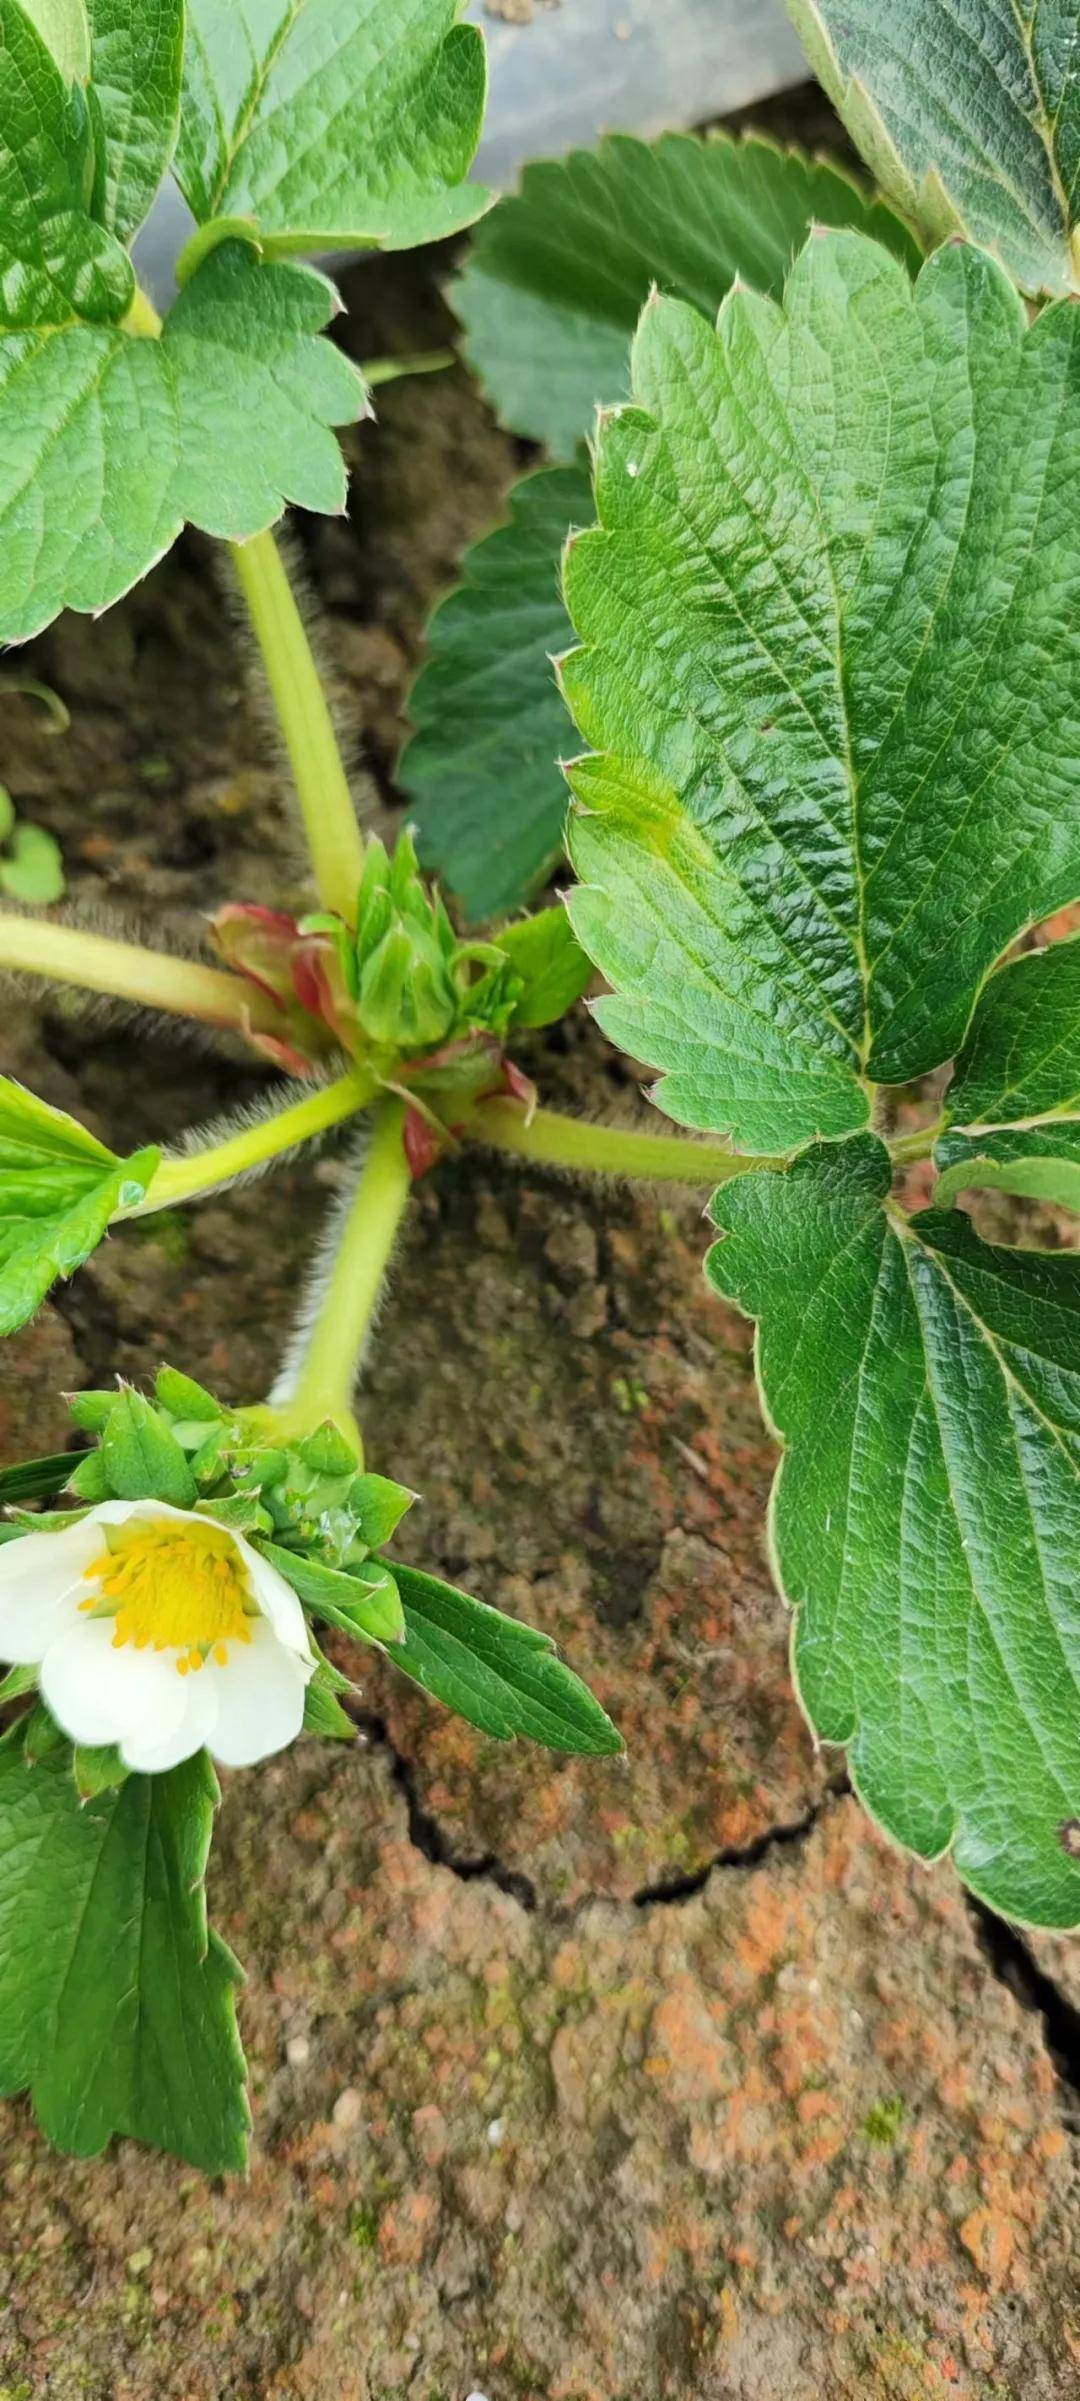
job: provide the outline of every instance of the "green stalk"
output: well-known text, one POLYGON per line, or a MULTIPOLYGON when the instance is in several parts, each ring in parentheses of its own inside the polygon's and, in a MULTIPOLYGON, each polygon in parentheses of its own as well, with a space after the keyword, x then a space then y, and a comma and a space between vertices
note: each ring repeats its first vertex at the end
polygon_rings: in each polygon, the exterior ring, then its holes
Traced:
POLYGON ((309 1334, 295 1386, 285 1402, 272 1404, 275 1421, 284 1428, 306 1433, 329 1416, 355 1441, 362 1459, 362 1443, 351 1403, 359 1365, 412 1185, 403 1143, 404 1104, 396 1100, 382 1101, 374 1115, 370 1144, 343 1224, 339 1246, 309 1334))
POLYGON ((292 769, 317 886, 323 905, 353 923, 364 853, 350 788, 339 750, 329 706, 292 588, 273 533, 268 531, 244 543, 230 545, 236 572, 259 646, 292 769))
POLYGON ((360 371, 366 384, 371 389, 408 377, 440 372, 453 368, 457 363, 455 354, 450 348, 402 357, 383 357, 361 362, 360 371))
POLYGON ((919 1162, 931 1156, 936 1142, 947 1121, 943 1114, 932 1125, 921 1128, 909 1134, 891 1139, 887 1145, 894 1166, 900 1167, 919 1162))
POLYGON ((131 943, 46 920, 0 911, 0 968, 33 975, 170 1014, 191 1018, 243 1033, 249 1030, 271 1032, 280 1028, 280 1011, 270 996, 240 977, 131 943))
POLYGON ((139 1218, 199 1197, 350 1118, 369 1104, 375 1088, 371 1079, 355 1073, 328 1084, 285 1109, 201 1151, 163 1159, 141 1203, 118 1212, 119 1218, 139 1218))
POLYGON ((639 1133, 581 1120, 539 1107, 527 1121, 519 1103, 496 1098, 479 1105, 466 1130, 470 1138, 501 1151, 563 1169, 639 1180, 677 1181, 709 1187, 754 1170, 784 1164, 780 1159, 738 1156, 726 1144, 647 1132, 639 1133))

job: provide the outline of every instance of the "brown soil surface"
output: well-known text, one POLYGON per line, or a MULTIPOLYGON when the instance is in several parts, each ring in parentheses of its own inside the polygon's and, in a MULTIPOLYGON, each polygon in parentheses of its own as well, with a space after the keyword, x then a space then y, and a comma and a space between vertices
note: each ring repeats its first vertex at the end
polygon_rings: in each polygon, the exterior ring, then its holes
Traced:
MULTIPOLYGON (((754 1404, 746 1328, 703 1291, 698 1202, 578 1188, 474 1154, 448 1166, 417 1196, 362 1403, 372 1462, 423 1492, 407 1531, 410 1555, 551 1630, 622 1722, 628 1763, 574 1764, 486 1743, 365 1662, 366 1732, 351 1749, 305 1743, 264 1770, 227 1780, 211 1879, 212 1914, 249 1969, 241 2006, 257 2120, 250 2180, 217 2184, 125 2145, 83 2164, 50 2155, 21 2101, 0 2110, 0 2401, 722 2401, 1065 2401, 1080 2393, 1077 2191, 1080 1974, 1074 1945, 1022 1942, 969 1909, 947 1865, 928 1874, 886 1848, 813 1747, 789 1694, 784 1617, 769 1588, 762 1526, 772 1459, 754 1404)), ((299 879, 277 773, 230 611, 201 546, 192 543, 99 627, 68 620, 35 648, 34 667, 72 706, 72 732, 50 740, 33 703, 3 698, 5 778, 19 803, 62 837, 74 900, 188 942, 221 896, 291 900, 299 879)), ((341 1167, 332 1153, 266 1184, 120 1235, 0 1359, 0 1451, 11 1457, 65 1440, 61 1388, 150 1373, 164 1355, 237 1398, 256 1398, 273 1374, 305 1258, 341 1167)), ((388 798, 405 686, 430 601, 497 507, 519 458, 458 375, 381 394, 380 425, 357 436, 351 521, 301 532, 325 613, 324 645, 377 800, 388 798)), ((61 997, 4 1008, 3 1064, 119 1141, 176 1132, 261 1088, 258 1068, 203 1047, 78 1017, 61 997)), ((358 351, 429 346, 444 330, 435 290, 395 262, 352 279, 358 351)), ((633 1083, 582 1018, 535 1051, 546 1097, 580 1109, 637 1110, 633 1083)))

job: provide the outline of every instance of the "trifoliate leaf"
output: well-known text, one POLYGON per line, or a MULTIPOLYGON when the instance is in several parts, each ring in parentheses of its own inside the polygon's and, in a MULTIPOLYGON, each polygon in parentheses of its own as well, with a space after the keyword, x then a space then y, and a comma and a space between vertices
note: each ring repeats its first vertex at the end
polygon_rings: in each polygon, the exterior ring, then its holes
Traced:
POLYGON ((515 975, 523 980, 524 989, 515 1006, 513 1023, 516 1027, 541 1028, 560 1020, 587 989, 593 968, 577 940, 564 908, 556 905, 498 930, 497 944, 509 959, 515 975))
MULTIPOLYGON (((75 318, 102 324, 118 321, 130 306, 135 276, 124 249, 105 225, 95 221, 89 205, 94 173, 94 143, 90 108, 81 84, 70 81, 45 40, 17 0, 0 0, 0 336, 8 329, 61 327, 75 318)), ((0 339, 0 359, 8 347, 0 339)))
POLYGON ((9 1334, 31 1317, 56 1278, 71 1276, 99 1243, 116 1209, 141 1200, 159 1163, 159 1152, 148 1148, 123 1161, 63 1112, 54 1110, 8 1079, 0 1077, 0 1334, 9 1334))
POLYGON ((428 656, 408 703, 416 731, 404 754, 401 773, 425 863, 439 872, 474 922, 521 904, 545 881, 559 855, 568 795, 556 761, 573 734, 550 660, 572 637, 559 586, 559 556, 569 528, 592 521, 590 481, 583 468, 544 470, 523 479, 510 496, 510 521, 464 553, 461 587, 438 606, 428 630, 428 656))
POLYGON ((909 0, 901 11, 892 0, 786 0, 813 67, 878 181, 935 242, 960 230, 996 252, 1025 291, 1059 293, 1080 284, 1076 229, 1080 165, 1080 68, 1074 0, 909 0))
POLYGON ((186 520, 223 539, 246 540, 279 517, 286 502, 333 513, 344 505, 345 471, 333 427, 357 418, 366 403, 358 372, 319 334, 336 306, 331 285, 313 271, 291 264, 263 264, 248 245, 234 240, 208 257, 169 313, 161 340, 133 338, 121 330, 68 324, 54 331, 12 334, 0 341, 0 640, 21 640, 43 627, 63 606, 98 612, 121 596, 169 548, 186 520))
POLYGON ((565 690, 594 756, 572 772, 571 854, 582 884, 570 908, 580 940, 616 990, 597 1012, 615 1042, 665 1072, 658 1094, 671 1116, 764 1152, 859 1129, 869 1110, 863 1081, 903 1083, 955 1052, 985 972, 1023 925, 1072 899, 1080 883, 1080 521, 1066 499, 1080 470, 1080 312, 1063 303, 1028 329, 1021 300, 986 255, 957 245, 935 254, 912 289, 900 265, 858 234, 818 233, 796 263, 783 305, 733 291, 713 332, 693 310, 662 300, 646 309, 635 347, 635 405, 608 418, 598 447, 597 498, 602 525, 569 546, 567 602, 584 646, 564 663, 565 690))
POLYGON ((144 1397, 131 1387, 123 1387, 117 1396, 101 1437, 100 1456, 111 1492, 121 1499, 156 1498, 178 1508, 194 1508, 198 1490, 186 1456, 160 1415, 144 1397))
POLYGON ((584 1684, 557 1655, 548 1636, 493 1609, 433 1577, 394 1562, 391 1569, 404 1607, 406 1638, 387 1652, 392 1664, 431 1695, 486 1734, 504 1740, 521 1735, 549 1748, 575 1754, 608 1755, 623 1749, 618 1731, 584 1684))
POLYGON ((934 1210, 908 1221, 886 1207, 892 1169, 883 1145, 868 1135, 724 1186, 712 1206, 724 1238, 709 1257, 713 1285, 758 1321, 759 1376, 769 1420, 786 1446, 773 1501, 772 1536, 778 1579, 796 1614, 794 1660, 800 1698, 821 1738, 845 1744, 861 1798, 893 1836, 928 1860, 951 1846, 960 1875, 1006 1916, 1056 1926, 1080 1923, 1080 1862, 1072 1855, 1080 1801, 1080 1625, 1074 1600, 1080 1528, 1080 1260, 984 1245, 963 1213, 934 1210))
POLYGON ((368 246, 403 248, 445 236, 471 223, 489 203, 483 187, 464 183, 479 140, 486 89, 485 47, 477 29, 458 23, 460 0, 188 0, 188 41, 176 176, 199 223, 222 217, 253 219, 263 240, 297 249, 368 246))
POLYGON ((652 286, 693 304, 711 319, 736 277, 763 291, 780 292, 793 258, 814 223, 860 229, 880 239, 915 270, 920 255, 910 235, 888 209, 841 169, 767 141, 668 134, 652 145, 625 135, 609 135, 596 149, 526 166, 519 194, 503 199, 478 230, 466 268, 450 295, 466 330, 465 353, 506 426, 545 444, 556 458, 571 460, 591 428, 596 406, 629 396, 629 343, 652 286))
POLYGON ((93 100, 98 122, 97 215, 126 242, 144 221, 170 160, 178 131, 184 40, 184 0, 89 0, 92 47, 93 100))
POLYGON ((215 2174, 244 2168, 249 2120, 234 2001, 240 1971, 228 1948, 207 1928, 203 1882, 218 1788, 204 1754, 159 1777, 135 1776, 80 1803, 67 1746, 29 1766, 19 1746, 0 1750, 0 1939, 5 1965, 0 1987, 0 2087, 9 2094, 28 2087, 43 2130, 54 2144, 81 2157, 99 2152, 114 2133, 132 2136, 215 2174))
POLYGON ((1074 1208, 1080 1207, 1080 941, 1079 937, 1024 954, 991 977, 982 991, 946 1098, 947 1130, 935 1145, 934 1158, 943 1172, 935 1197, 943 1203, 965 1188, 987 1186, 1074 1208))

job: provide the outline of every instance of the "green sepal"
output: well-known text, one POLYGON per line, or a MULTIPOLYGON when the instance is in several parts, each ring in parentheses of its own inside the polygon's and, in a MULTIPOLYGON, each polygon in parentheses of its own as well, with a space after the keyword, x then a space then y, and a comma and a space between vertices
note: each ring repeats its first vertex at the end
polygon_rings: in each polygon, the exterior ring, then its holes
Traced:
POLYGON ((220 1404, 208 1390, 194 1379, 166 1365, 160 1368, 155 1379, 155 1396, 160 1407, 173 1419, 208 1424, 219 1422, 224 1414, 220 1404))
POLYGON ((64 1510, 40 1510, 32 1513, 12 1506, 8 1511, 8 1517, 20 1532, 29 1533, 63 1532, 83 1519, 87 1513, 86 1507, 64 1510))
POLYGON ((383 1570, 371 1576, 352 1575, 327 1567, 321 1562, 284 1549, 271 1541, 261 1540, 256 1544, 262 1555, 287 1579, 307 1610, 341 1630, 381 1644, 398 1645, 404 1636, 405 1622, 397 1587, 390 1572, 383 1570))
POLYGON ((155 1498, 178 1508, 193 1508, 198 1495, 196 1483, 185 1454, 151 1404, 132 1387, 123 1387, 115 1402, 101 1439, 100 1460, 112 1495, 122 1499, 155 1498))
POLYGON ((117 1387, 109 1389, 80 1391, 66 1395, 68 1410, 79 1430, 98 1437, 102 1433, 117 1399, 117 1387))
POLYGON ((305 1690, 303 1725, 306 1732, 321 1738, 356 1742, 357 1729, 337 1698, 338 1683, 347 1681, 337 1677, 321 1659, 305 1690))
POLYGON ((76 1745, 73 1750, 72 1763, 73 1776, 78 1799, 84 1804, 104 1792, 116 1789, 125 1781, 131 1771, 125 1765, 116 1746, 89 1747, 76 1745))
POLYGON ((78 1461, 66 1480, 68 1489, 91 1506, 115 1496, 105 1468, 100 1449, 96 1448, 85 1453, 78 1461))
POLYGON ((204 1515, 233 1533, 248 1537, 272 1531, 272 1518, 254 1493, 234 1493, 198 1499, 195 1503, 195 1513, 204 1515))
POLYGON ((20 1722, 23 1752, 27 1766, 36 1766, 59 1750, 66 1749, 66 1739, 43 1701, 38 1700, 20 1722))
POLYGON ((622 1751, 622 1739, 609 1717, 583 1683, 558 1656, 550 1638, 429 1575, 396 1563, 390 1569, 401 1596, 406 1638, 388 1653, 395 1667, 481 1731, 503 1741, 522 1735, 550 1749, 599 1757, 622 1751))
POLYGON ((329 1418, 312 1433, 297 1444, 297 1449, 304 1462, 315 1474, 336 1477, 354 1474, 356 1469, 356 1450, 329 1418))
POLYGON ((355 1519, 358 1539, 367 1551, 378 1551, 390 1540, 404 1516, 417 1500, 418 1495, 390 1479, 365 1472, 355 1478, 349 1489, 348 1506, 355 1519))

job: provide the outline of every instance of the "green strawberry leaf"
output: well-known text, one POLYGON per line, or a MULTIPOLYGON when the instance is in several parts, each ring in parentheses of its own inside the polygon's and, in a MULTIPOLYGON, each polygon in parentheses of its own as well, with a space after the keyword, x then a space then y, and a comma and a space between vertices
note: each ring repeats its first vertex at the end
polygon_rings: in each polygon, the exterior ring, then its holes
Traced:
POLYGON ((936 1142, 933 1155, 940 1172, 934 1200, 942 1206, 951 1205, 962 1191, 991 1188, 1041 1201, 1051 1206, 1080 1210, 1080 1118, 1043 1121, 1032 1129, 1013 1128, 973 1135, 958 1131, 947 1132, 936 1142))
POLYGON ((510 1618, 433 1577, 394 1562, 391 1567, 404 1610, 406 1637, 386 1652, 393 1665, 430 1694, 481 1731, 501 1741, 523 1736, 551 1749, 582 1755, 610 1755, 623 1749, 617 1729, 583 1683, 557 1655, 548 1636, 510 1618))
POLYGON ((546 879, 559 857, 568 796, 555 760, 572 732, 551 664, 551 655, 565 648, 572 634, 559 588, 559 557, 569 526, 591 521, 593 500, 584 468, 546 470, 522 479, 510 496, 510 522, 467 550, 462 563, 463 585, 438 606, 428 630, 428 656, 408 703, 416 731, 405 749, 401 772, 425 865, 439 872, 473 921, 486 920, 527 900, 546 879))
POLYGON ((22 640, 41 628, 64 606, 95 613, 113 603, 168 550, 186 520, 221 538, 244 541, 277 520, 286 502, 333 514, 345 506, 345 469, 332 427, 355 420, 366 407, 362 380, 340 352, 319 337, 337 302, 326 279, 301 265, 261 263, 251 246, 233 240, 214 251, 181 293, 158 340, 132 338, 121 330, 70 324, 50 332, 12 334, 0 342, 0 640, 22 640), (138 432, 138 472, 133 471, 133 427, 138 432))
POLYGON ((583 646, 563 663, 564 689, 594 755, 572 771, 571 855, 582 885, 570 904, 577 935, 616 991, 597 1006, 601 1024, 627 1052, 665 1071, 658 1095, 672 1117, 764 1152, 858 1130, 869 1114, 866 1082, 903 1083, 955 1053, 986 971, 1024 925, 1070 900, 1080 887, 1080 527, 1064 496, 1080 472, 1080 311, 1052 306, 1029 331, 1020 298, 986 255, 957 245, 936 253, 912 288, 897 262, 858 234, 818 233, 799 257, 782 308, 742 291, 728 295, 715 332, 691 309, 661 300, 646 309, 634 349, 635 405, 608 416, 595 469, 600 526, 568 546, 566 598, 583 646))
MULTIPOLYGON (((76 318, 95 324, 115 323, 127 312, 135 291, 131 262, 113 233, 93 217, 88 204, 95 168, 92 116, 85 89, 65 73, 46 41, 17 0, 0 0, 0 330, 65 326, 76 318)), ((8 346, 0 339, 0 358, 8 346)))
POLYGON ((490 203, 487 191, 464 181, 479 141, 486 91, 486 52, 478 29, 458 23, 460 0, 188 0, 188 39, 181 127, 174 171, 200 225, 219 217, 251 219, 264 243, 296 249, 377 246, 396 249, 443 237, 473 222, 490 203))
POLYGON ((185 26, 184 0, 90 0, 92 101, 97 115, 99 151, 96 214, 125 242, 142 225, 169 163, 178 133, 185 26))
POLYGON ((67 83, 88 82, 90 74, 90 29, 85 0, 21 0, 23 11, 40 34, 67 83))
POLYGON ((29 1499, 48 1498, 63 1490, 68 1484, 75 1461, 72 1453, 56 1454, 0 1469, 0 1508, 29 1499))
POLYGON ((157 1150, 146 1149, 125 1160, 116 1156, 65 1113, 52 1109, 10 1080, 0 1077, 0 1335, 10 1334, 31 1317, 56 1278, 71 1276, 97 1246, 118 1206, 130 1206, 142 1198, 160 1161, 157 1150))
POLYGON ((513 1025, 520 1028, 540 1028, 559 1021, 585 992, 592 977, 592 964, 580 947, 564 909, 557 905, 498 930, 497 945, 510 961, 514 974, 522 980, 524 989, 514 1008, 513 1025))
POLYGON ((1080 1627, 1074 1601, 1080 1537, 1080 1261, 1070 1256, 988 1248, 962 1213, 934 1210, 908 1221, 886 1207, 892 1168, 883 1144, 868 1136, 801 1155, 786 1172, 759 1172, 722 1188, 712 1207, 724 1237, 708 1259, 712 1284, 758 1322, 758 1370, 766 1412, 785 1449, 772 1504, 772 1543, 779 1585, 796 1612, 794 1665, 801 1702, 821 1739, 846 1745, 853 1777, 866 1806, 895 1838, 927 1860, 951 1847, 959 1874, 1007 1917, 1059 1927, 1080 1923, 1080 1863, 1073 1854, 1080 1807, 1080 1627))
POLYGON ((241 1970, 223 1942, 207 1928, 203 1881, 218 1790, 212 1767, 202 1754, 163 1776, 131 1776, 80 1801, 67 1745, 28 1764, 18 1743, 0 1750, 0 1938, 5 1966, 0 1988, 0 2089, 9 2094, 27 2088, 48 2139, 80 2157, 98 2153, 114 2134, 131 2136, 215 2174, 244 2168, 249 2117, 234 2002, 241 1970))
POLYGON ((1080 185, 1080 77, 1074 0, 1017 5, 1017 0, 910 0, 901 12, 892 0, 786 0, 814 70, 878 181, 934 242, 961 231, 995 252, 1025 291, 1059 294, 1080 284, 1076 203, 1080 185))
POLYGON ((43 827, 20 823, 13 830, 6 855, 0 855, 0 890, 28 906, 49 906, 63 897, 65 882, 61 852, 55 838, 43 827))
MULTIPOLYGON (((914 269, 920 256, 897 220, 838 169, 767 143, 670 135, 651 145, 618 135, 595 150, 526 168, 520 195, 501 202, 478 230, 468 266, 451 295, 466 330, 466 353, 506 425, 544 441, 557 457, 573 459, 591 430, 597 402, 617 399, 629 389, 630 338, 654 282, 712 317, 736 275, 779 292, 793 256, 815 220, 877 232, 914 269)), ((556 762, 566 739, 566 720, 550 662, 571 638, 559 592, 559 557, 569 528, 591 521, 591 498, 584 466, 524 478, 510 498, 510 522, 465 553, 462 587, 438 607, 428 632, 429 655, 409 704, 416 731, 402 762, 426 861, 440 872, 474 922, 523 904, 545 882, 559 853, 567 798, 556 762)))
POLYGON ((1080 937, 1024 954, 991 976, 980 995, 947 1097, 947 1129, 935 1145, 934 1158, 942 1173, 935 1198, 943 1205, 962 1190, 982 1185, 1072 1208, 1080 1207, 1080 937))
POLYGON ((983 987, 957 1061, 946 1104, 949 1123, 967 1128, 1009 1126, 1048 1116, 1080 1116, 1080 936, 1024 953, 993 974, 983 987))
POLYGON ((781 292, 791 261, 815 222, 863 230, 885 242, 914 272, 921 254, 893 213, 840 168, 776 147, 768 139, 666 135, 652 145, 625 135, 610 135, 596 148, 526 167, 519 194, 503 199, 478 230, 467 266, 450 293, 465 330, 465 352, 505 426, 545 444, 556 458, 571 461, 591 428, 596 405, 628 397, 630 340, 653 285, 698 307, 710 320, 736 277, 763 291, 781 292))

